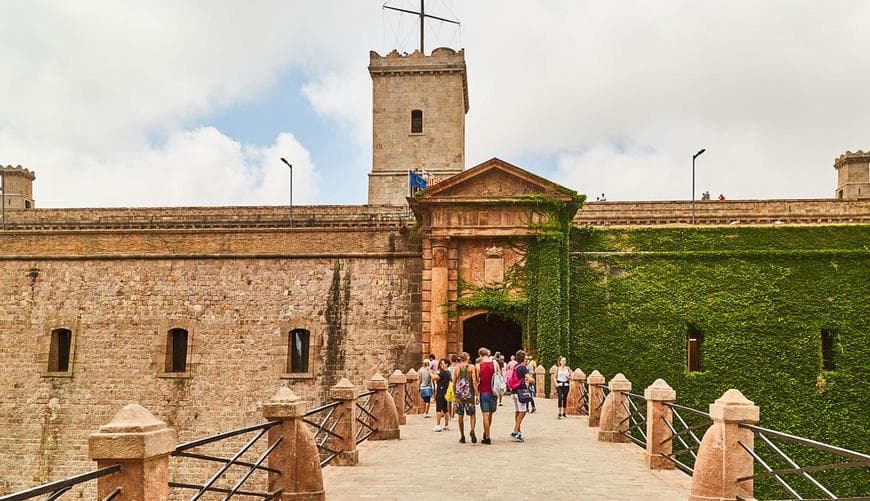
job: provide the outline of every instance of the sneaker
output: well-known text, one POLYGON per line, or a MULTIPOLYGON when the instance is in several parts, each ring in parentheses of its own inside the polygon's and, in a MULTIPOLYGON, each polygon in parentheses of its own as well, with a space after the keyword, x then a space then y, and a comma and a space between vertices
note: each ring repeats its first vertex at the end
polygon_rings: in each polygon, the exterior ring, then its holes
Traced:
POLYGON ((444 425, 442 429, 444 431, 449 431, 449 425, 444 425))
POLYGON ((560 414, 560 415, 556 418, 560 420, 563 419, 563 415, 560 414))
POLYGON ((473 443, 477 443, 477 438, 473 429, 472 431, 471 429, 470 434, 471 442, 473 443))
POLYGON ((513 437, 515 442, 524 442, 524 440, 522 434, 517 434, 513 437))
POLYGON ((466 440, 464 435, 463 434, 459 440, 459 443, 463 444, 466 443, 466 440))
POLYGON ((432 417, 428 414, 425 414, 424 417, 424 419, 427 419, 432 417))
POLYGON ((510 435, 511 437, 515 437, 519 435, 517 432, 511 432, 510 435))
POLYGON ((442 427, 440 425, 436 425, 433 429, 434 432, 440 432, 442 431, 442 427))
POLYGON ((501 402, 497 405, 502 406, 503 406, 503 402, 502 404, 501 402))
POLYGON ((481 440, 481 444, 490 445, 491 443, 491 439, 488 437, 486 437, 481 440))

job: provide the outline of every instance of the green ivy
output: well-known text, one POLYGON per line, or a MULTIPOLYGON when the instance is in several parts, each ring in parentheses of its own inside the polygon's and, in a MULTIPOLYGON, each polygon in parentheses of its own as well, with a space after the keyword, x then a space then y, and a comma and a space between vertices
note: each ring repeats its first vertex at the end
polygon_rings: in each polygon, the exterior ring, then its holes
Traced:
MULTIPOLYGON (((676 389, 680 403, 703 410, 729 388, 738 388, 761 408, 762 426, 864 452, 870 447, 870 321, 870 225, 826 226, 742 228, 574 229, 571 236, 571 338, 573 358, 584 370, 598 369, 609 378, 621 371, 633 384, 633 391, 640 392, 659 377, 676 389), (686 372, 686 331, 691 324, 703 331, 702 372, 686 372), (820 330, 833 331, 836 340, 835 371, 821 371, 820 330)), ((814 474, 841 496, 866 495, 870 490, 870 473, 864 468, 814 474)), ((831 458, 803 447, 784 447, 799 463, 818 464, 831 458)), ((783 492, 769 480, 756 482, 757 498, 783 497, 783 492)))

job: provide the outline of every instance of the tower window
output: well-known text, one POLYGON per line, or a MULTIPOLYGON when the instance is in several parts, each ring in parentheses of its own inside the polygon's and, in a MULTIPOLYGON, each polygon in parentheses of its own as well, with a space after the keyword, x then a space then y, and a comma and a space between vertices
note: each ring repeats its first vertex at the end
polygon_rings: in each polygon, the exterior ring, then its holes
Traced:
POLYGON ((307 373, 309 369, 310 337, 310 331, 303 329, 294 329, 289 332, 288 341, 290 345, 288 352, 288 360, 287 373, 307 373))
POLYGON ((71 349, 72 333, 69 329, 59 328, 51 331, 51 335, 49 353, 49 372, 69 372, 70 355, 71 349))
POLYGON ((687 367, 689 372, 696 372, 701 371, 701 352, 703 340, 703 334, 701 330, 694 326, 690 326, 687 332, 687 367))
POLYGON ((411 110, 411 134, 421 134, 423 131, 423 114, 422 110, 411 110))
POLYGON ((187 366, 188 336, 188 331, 180 328, 170 329, 167 338, 165 372, 180 373, 186 372, 187 366))
POLYGON ((823 329, 821 332, 821 343, 822 365, 822 369, 826 371, 835 370, 834 357, 834 346, 835 342, 833 334, 828 329, 823 329))

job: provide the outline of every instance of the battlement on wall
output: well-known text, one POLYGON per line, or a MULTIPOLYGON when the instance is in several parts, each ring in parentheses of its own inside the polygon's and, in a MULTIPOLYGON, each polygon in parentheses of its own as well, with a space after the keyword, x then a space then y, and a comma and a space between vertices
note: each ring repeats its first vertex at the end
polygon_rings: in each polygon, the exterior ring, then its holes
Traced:
POLYGON ((3 166, 5 165, 0 164, 0 170, 2 170, 5 175, 18 175, 27 178, 31 181, 35 180, 35 173, 19 165, 14 166, 10 165, 3 166))
POLYGON ((400 53, 394 50, 382 56, 375 51, 370 51, 369 73, 373 77, 380 75, 418 74, 460 73, 462 77, 463 94, 465 113, 469 111, 469 102, 467 78, 467 68, 465 58, 464 49, 456 50, 445 47, 440 47, 433 50, 429 57, 417 50, 411 53, 400 53))
POLYGON ((835 159, 834 168, 836 169, 847 163, 868 163, 870 160, 870 151, 865 152, 861 150, 855 152, 847 151, 835 159))
MULTIPOLYGON (((695 220, 698 225, 809 224, 845 224, 870 223, 870 200, 798 199, 773 200, 695 201, 695 220)), ((692 224, 691 201, 616 201, 612 202, 586 202, 576 215, 572 223, 578 226, 614 226, 692 224)))

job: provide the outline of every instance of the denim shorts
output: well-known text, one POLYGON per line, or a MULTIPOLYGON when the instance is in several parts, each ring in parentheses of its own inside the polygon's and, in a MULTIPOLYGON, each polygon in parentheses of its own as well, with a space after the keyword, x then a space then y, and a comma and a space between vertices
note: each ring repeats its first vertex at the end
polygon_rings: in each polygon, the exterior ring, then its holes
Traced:
POLYGON ((485 413, 488 412, 493 413, 496 411, 498 403, 497 398, 493 394, 489 393, 480 393, 480 403, 481 411, 485 413))

